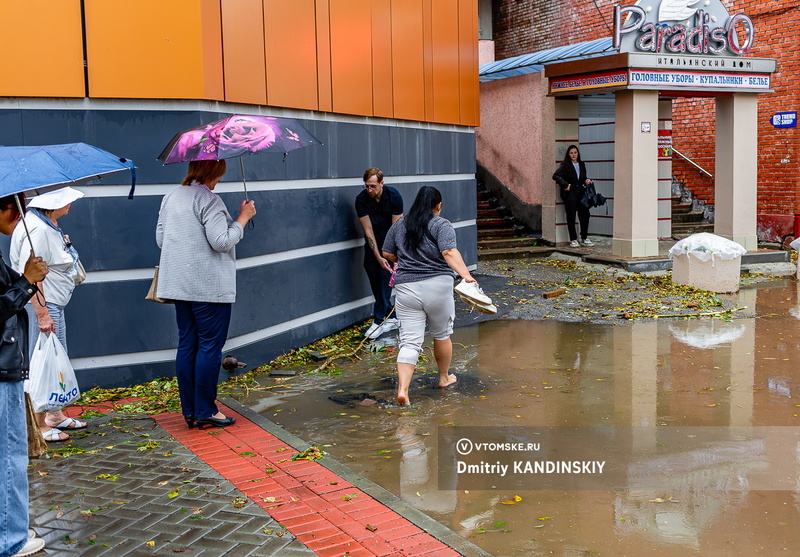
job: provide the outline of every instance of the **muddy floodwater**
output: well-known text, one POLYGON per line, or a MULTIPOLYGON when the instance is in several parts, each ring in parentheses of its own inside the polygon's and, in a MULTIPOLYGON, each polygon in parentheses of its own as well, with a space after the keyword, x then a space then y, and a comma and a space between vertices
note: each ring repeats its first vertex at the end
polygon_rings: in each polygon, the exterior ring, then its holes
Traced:
MULTIPOLYGON (((755 311, 756 318, 722 320, 659 320, 615 326, 548 321, 496 320, 455 330, 453 371, 460 379, 454 389, 436 389, 434 373, 416 373, 410 409, 393 406, 393 352, 366 353, 360 362, 340 362, 334 375, 299 375, 266 392, 252 392, 243 402, 307 441, 322 446, 327 453, 495 555, 800 555, 800 303, 796 281, 782 280, 743 290, 735 298, 755 311), (544 461, 604 463, 604 470, 581 468, 552 473, 491 469, 489 464, 544 461), (477 450, 480 442, 507 443, 514 451, 477 450), (467 474, 459 471, 459 461, 486 464, 486 469, 467 474), (457 449, 469 437, 472 451, 457 449)), ((264 385, 275 385, 275 379, 264 378, 264 385)), ((435 369, 432 359, 422 365, 435 369)))

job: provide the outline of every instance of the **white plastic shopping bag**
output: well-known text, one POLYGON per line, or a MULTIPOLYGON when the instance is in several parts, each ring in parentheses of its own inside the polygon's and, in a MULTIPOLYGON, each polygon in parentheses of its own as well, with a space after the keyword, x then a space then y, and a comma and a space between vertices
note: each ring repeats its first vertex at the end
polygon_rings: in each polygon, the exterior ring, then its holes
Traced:
POLYGON ((35 412, 43 412, 61 409, 78 399, 80 394, 75 374, 66 352, 54 334, 40 333, 31 355, 29 379, 26 386, 26 390, 30 396, 35 412))

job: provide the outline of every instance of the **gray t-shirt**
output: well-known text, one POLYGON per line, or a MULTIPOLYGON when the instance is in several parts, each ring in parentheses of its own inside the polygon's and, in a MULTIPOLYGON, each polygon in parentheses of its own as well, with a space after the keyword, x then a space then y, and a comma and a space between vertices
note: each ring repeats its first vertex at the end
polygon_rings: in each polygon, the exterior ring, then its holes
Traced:
POLYGON ((455 230, 449 221, 439 216, 433 216, 428 225, 428 229, 432 238, 436 239, 435 243, 426 235, 416 251, 409 252, 405 245, 406 232, 405 217, 399 219, 389 230, 381 250, 398 256, 398 267, 395 277, 395 284, 414 282, 438 276, 445 275, 455 277, 455 274, 446 262, 441 252, 448 249, 453 249, 457 248, 455 230))

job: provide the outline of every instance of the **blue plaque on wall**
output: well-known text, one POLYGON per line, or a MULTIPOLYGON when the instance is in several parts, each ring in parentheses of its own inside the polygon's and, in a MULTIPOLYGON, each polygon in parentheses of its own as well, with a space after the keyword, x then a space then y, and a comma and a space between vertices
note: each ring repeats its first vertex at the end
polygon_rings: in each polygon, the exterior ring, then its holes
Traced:
POLYGON ((771 117, 770 121, 775 128, 789 128, 796 127, 797 123, 797 111, 788 111, 786 112, 777 112, 771 117))

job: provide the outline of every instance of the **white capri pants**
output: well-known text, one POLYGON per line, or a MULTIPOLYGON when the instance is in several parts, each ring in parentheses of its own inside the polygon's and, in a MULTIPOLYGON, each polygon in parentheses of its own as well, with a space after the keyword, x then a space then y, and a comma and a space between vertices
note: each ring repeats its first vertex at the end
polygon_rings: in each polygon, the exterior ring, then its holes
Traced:
POLYGON ((423 345, 426 323, 434 340, 444 340, 452 336, 455 311, 453 290, 454 277, 446 275, 440 275, 428 279, 396 285, 396 312, 398 317, 400 346, 397 359, 398 363, 416 364, 423 345))

